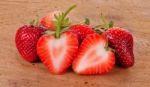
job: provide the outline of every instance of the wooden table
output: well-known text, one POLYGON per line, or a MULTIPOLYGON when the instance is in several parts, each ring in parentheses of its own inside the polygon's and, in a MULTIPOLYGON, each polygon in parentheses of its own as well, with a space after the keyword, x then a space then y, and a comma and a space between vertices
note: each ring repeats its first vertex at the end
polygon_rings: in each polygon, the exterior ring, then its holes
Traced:
POLYGON ((150 0, 0 0, 0 87, 150 87, 150 0), (70 6, 75 3, 79 6, 69 15, 74 23, 78 22, 86 17, 88 17, 91 19, 92 25, 99 24, 99 14, 102 13, 115 22, 117 27, 118 26, 126 28, 133 33, 134 38, 134 42, 135 64, 132 68, 124 69, 116 67, 109 73, 105 75, 85 76, 81 76, 77 75, 71 71, 69 71, 63 75, 51 75, 42 63, 38 63, 32 64, 25 61, 21 58, 16 49, 14 39, 17 28, 23 24, 27 23, 28 19, 33 19, 37 13, 41 17, 47 13, 47 12, 60 9, 61 10, 65 10, 70 6))

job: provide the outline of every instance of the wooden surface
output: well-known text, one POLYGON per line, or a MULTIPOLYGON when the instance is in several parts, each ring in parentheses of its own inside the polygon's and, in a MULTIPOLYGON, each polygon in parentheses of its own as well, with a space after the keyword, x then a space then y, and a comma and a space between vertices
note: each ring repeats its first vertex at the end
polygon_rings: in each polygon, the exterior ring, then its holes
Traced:
POLYGON ((150 87, 150 0, 0 0, 0 87, 150 87), (25 23, 27 23, 28 19, 34 18, 37 13, 40 17, 46 14, 47 12, 59 9, 63 10, 67 8, 74 3, 78 4, 78 6, 70 15, 70 16, 74 23, 77 22, 85 17, 89 17, 92 21, 93 26, 94 25, 99 23, 99 16, 98 14, 102 13, 111 19, 117 24, 115 25, 126 28, 133 33, 135 45, 134 43, 135 64, 132 68, 124 69, 116 67, 109 73, 105 75, 87 76, 81 76, 77 75, 71 71, 69 71, 63 75, 51 75, 42 63, 31 64, 23 60, 18 53, 15 47, 14 36, 15 38, 15 33, 18 27, 25 23))

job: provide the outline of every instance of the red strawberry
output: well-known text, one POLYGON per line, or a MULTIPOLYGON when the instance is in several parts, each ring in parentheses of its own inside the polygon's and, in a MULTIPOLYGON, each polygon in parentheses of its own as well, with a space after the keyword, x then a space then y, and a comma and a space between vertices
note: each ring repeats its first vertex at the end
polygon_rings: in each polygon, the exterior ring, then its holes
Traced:
POLYGON ((78 25, 74 25, 69 28, 69 32, 70 31, 74 33, 78 36, 79 43, 81 43, 85 37, 89 34, 92 34, 96 32, 89 26, 84 24, 76 24, 78 25))
POLYGON ((42 26, 43 26, 48 29, 50 29, 54 28, 55 25, 53 21, 55 19, 55 15, 57 15, 61 12, 59 11, 54 11, 47 14, 47 15, 42 18, 40 22, 42 26))
POLYGON ((55 20, 54 24, 55 23, 54 31, 52 32, 56 32, 54 34, 50 34, 42 36, 39 40, 37 45, 37 49, 38 55, 39 55, 41 60, 48 68, 51 73, 56 74, 60 74, 64 73, 67 69, 67 68, 71 66, 72 62, 73 62, 74 56, 76 53, 78 49, 78 40, 75 34, 74 34, 70 32, 64 32, 64 31, 66 28, 64 26, 68 25, 68 18, 66 18, 66 15, 76 6, 73 6, 64 13, 62 13, 58 16, 56 16, 55 20))
POLYGON ((74 61, 73 64, 73 70, 78 74, 103 74, 109 72, 113 67, 115 63, 115 58, 114 54, 111 50, 107 49, 107 41, 105 37, 101 35, 95 34, 90 34, 92 35, 88 35, 83 41, 80 46, 77 57, 74 61))
POLYGON ((115 28, 110 28, 105 32, 104 33, 104 34, 108 39, 110 46, 115 49, 117 57, 116 62, 123 67, 129 67, 133 66, 134 62, 133 46, 133 38, 131 34, 126 30, 121 28, 113 27, 115 28))
POLYGON ((42 34, 44 31, 44 29, 40 27, 36 26, 29 25, 25 25, 21 27, 20 27, 17 32, 16 35, 15 39, 16 43, 16 46, 19 52, 25 60, 29 61, 30 62, 34 62, 38 60, 37 51, 36 53, 36 48, 37 42, 39 38, 42 34))
POLYGON ((40 57, 42 62, 46 65, 51 73, 57 74, 61 74, 65 72, 68 67, 72 64, 73 58, 74 53, 76 53, 78 48, 78 42, 76 37, 73 33, 69 32, 67 32, 62 34, 61 34, 60 38, 55 38, 55 36, 51 35, 45 35, 40 38, 37 45, 37 51, 40 57))

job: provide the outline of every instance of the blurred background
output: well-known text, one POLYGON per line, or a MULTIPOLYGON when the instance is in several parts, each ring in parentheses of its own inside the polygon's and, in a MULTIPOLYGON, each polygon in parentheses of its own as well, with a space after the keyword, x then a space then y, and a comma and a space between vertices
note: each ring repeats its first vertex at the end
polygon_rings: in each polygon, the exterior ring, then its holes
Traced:
POLYGON ((150 31, 149 26, 150 28, 150 0, 0 0, 0 87, 57 87, 61 85, 63 87, 98 87, 102 86, 107 87, 150 87, 150 68, 149 70, 150 65, 149 61, 150 61, 150 31), (129 69, 125 69, 115 68, 113 71, 106 75, 98 76, 78 76, 72 72, 68 72, 67 74, 59 76, 49 74, 48 70, 40 63, 35 64, 31 64, 23 60, 18 53, 16 49, 14 39, 16 31, 21 25, 28 24, 29 20, 34 18, 37 14, 41 17, 45 15, 50 11, 59 10, 63 11, 75 3, 77 6, 69 15, 73 23, 77 23, 87 17, 91 20, 91 26, 99 24, 100 20, 100 15, 101 13, 109 19, 114 21, 116 27, 123 27, 129 30, 133 34, 135 43, 134 48, 135 55, 136 61, 135 66, 129 69))

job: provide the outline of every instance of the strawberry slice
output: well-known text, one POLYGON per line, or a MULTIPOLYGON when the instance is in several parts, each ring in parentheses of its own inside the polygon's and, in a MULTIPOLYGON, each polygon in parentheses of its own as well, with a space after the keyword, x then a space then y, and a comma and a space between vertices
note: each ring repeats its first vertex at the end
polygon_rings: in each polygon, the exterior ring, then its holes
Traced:
POLYGON ((73 70, 78 74, 103 74, 110 71, 113 67, 115 63, 115 56, 113 52, 110 50, 106 48, 108 48, 107 45, 107 41, 105 37, 101 35, 96 34, 92 34, 90 35, 89 35, 85 38, 81 44, 81 45, 78 52, 77 58, 74 60, 73 65, 73 70))
POLYGON ((74 58, 74 53, 75 55, 78 49, 78 40, 76 34, 75 34, 71 32, 65 32, 66 28, 66 27, 63 26, 68 26, 69 20, 69 19, 70 18, 66 17, 69 12, 74 8, 76 7, 76 5, 72 5, 66 12, 64 12, 59 15, 55 17, 55 22, 54 20, 55 25, 53 33, 49 30, 48 29, 47 35, 43 35, 42 38, 41 36, 37 44, 37 52, 41 60, 48 68, 51 73, 56 74, 60 74, 64 73, 69 66, 71 66, 72 63, 74 58))
POLYGON ((40 38, 37 45, 37 52, 40 57, 41 61, 46 65, 51 73, 57 74, 61 74, 65 72, 68 67, 72 64, 73 59, 73 55, 77 52, 78 48, 78 41, 76 37, 73 33, 69 32, 66 32, 62 34, 61 35, 59 39, 57 39, 52 35, 45 35, 40 38))

